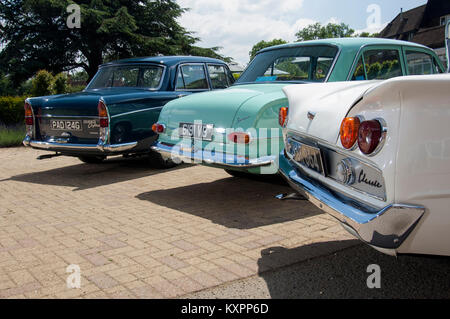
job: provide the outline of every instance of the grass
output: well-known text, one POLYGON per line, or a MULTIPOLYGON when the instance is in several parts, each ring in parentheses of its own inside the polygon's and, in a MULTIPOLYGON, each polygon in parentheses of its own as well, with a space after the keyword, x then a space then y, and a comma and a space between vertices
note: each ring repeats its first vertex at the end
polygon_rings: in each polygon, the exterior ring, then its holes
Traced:
POLYGON ((23 125, 18 125, 14 126, 7 127, 3 126, 0 126, 0 148, 3 147, 8 147, 21 146, 23 140, 25 136, 25 126, 23 125))

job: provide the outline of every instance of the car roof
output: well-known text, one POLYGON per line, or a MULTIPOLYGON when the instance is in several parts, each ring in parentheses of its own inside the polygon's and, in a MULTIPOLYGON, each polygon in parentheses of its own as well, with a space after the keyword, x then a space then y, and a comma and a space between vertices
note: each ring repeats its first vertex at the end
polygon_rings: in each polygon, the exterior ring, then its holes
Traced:
POLYGON ((427 47, 416 43, 405 41, 389 39, 379 38, 368 38, 358 37, 356 38, 335 38, 315 40, 292 43, 279 45, 266 48, 263 49, 258 52, 259 53, 282 48, 297 47, 303 46, 320 45, 334 45, 340 47, 340 48, 345 47, 351 48, 358 49, 363 46, 368 45, 386 45, 409 46, 414 47, 427 48, 427 47))
POLYGON ((152 57, 141 57, 133 58, 118 60, 107 63, 101 65, 101 67, 111 65, 117 64, 138 63, 153 63, 165 65, 170 66, 180 63, 215 63, 226 64, 224 61, 217 59, 207 57, 191 56, 156 56, 152 57))

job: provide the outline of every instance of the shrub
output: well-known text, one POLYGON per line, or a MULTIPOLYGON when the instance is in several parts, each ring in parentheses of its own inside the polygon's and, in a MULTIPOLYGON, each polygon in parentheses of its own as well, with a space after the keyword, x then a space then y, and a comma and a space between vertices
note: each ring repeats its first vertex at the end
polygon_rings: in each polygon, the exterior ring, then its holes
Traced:
POLYGON ((23 139, 25 136, 25 127, 23 124, 19 125, 18 125, 10 127, 4 127, 0 126, 0 147, 6 147, 21 146, 22 144, 23 139))
POLYGON ((24 103, 25 97, 0 97, 0 124, 8 125, 14 125, 19 123, 23 123, 24 119, 24 103))
POLYGON ((53 81, 53 77, 52 74, 45 70, 42 70, 38 71, 35 77, 32 82, 32 86, 31 93, 34 96, 43 96, 50 95, 52 94, 51 90, 51 86, 53 81))
POLYGON ((67 75, 63 73, 58 73, 54 78, 53 85, 52 83, 52 88, 53 94, 62 94, 67 93, 68 89, 68 79, 67 75))

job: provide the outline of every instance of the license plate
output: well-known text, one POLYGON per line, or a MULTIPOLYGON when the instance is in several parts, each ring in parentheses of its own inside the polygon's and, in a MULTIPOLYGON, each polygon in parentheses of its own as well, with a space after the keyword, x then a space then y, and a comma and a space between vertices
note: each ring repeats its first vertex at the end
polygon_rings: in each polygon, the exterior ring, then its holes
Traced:
POLYGON ((82 130, 82 126, 81 121, 63 120, 51 120, 50 125, 51 129, 54 130, 76 131, 80 131, 82 130))
POLYGON ((324 175, 324 168, 320 149, 318 148, 303 144, 291 139, 288 139, 288 152, 292 155, 294 160, 298 163, 302 165, 323 175, 324 175))
POLYGON ((179 135, 182 137, 187 137, 191 138, 204 140, 208 141, 212 141, 213 129, 214 125, 212 124, 200 124, 184 123, 180 123, 179 126, 179 135))

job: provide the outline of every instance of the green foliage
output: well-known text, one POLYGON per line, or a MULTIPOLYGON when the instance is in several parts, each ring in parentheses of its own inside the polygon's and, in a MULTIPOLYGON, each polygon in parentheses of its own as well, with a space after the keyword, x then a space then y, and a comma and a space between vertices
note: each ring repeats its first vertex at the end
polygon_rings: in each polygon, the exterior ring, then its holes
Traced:
POLYGON ((32 85, 31 94, 34 96, 44 96, 51 95, 52 91, 51 86, 53 82, 53 78, 52 74, 45 70, 41 70, 36 73, 36 75, 32 81, 32 85))
POLYGON ((0 147, 9 147, 18 146, 22 145, 22 142, 25 136, 25 126, 22 124, 10 127, 6 127, 0 126, 0 147))
POLYGON ((270 41, 265 41, 263 40, 257 43, 253 46, 251 51, 249 52, 250 60, 252 60, 255 56, 257 52, 265 48, 277 45, 285 44, 288 42, 287 41, 280 39, 274 39, 270 41))
POLYGON ((90 80, 95 74, 99 65, 106 61, 137 56, 174 55, 201 55, 220 57, 216 48, 199 48, 194 45, 199 40, 179 24, 178 19, 186 10, 174 0, 79 0, 75 1, 81 8, 81 28, 69 29, 65 23, 69 14, 65 10, 72 0, 14 0, 16 1, 0 1, 0 17, 2 24, 0 31, 0 40, 7 45, 0 53, 0 71, 11 76, 12 83, 16 87, 41 69, 46 69, 54 74, 80 68, 85 70, 90 80))
POLYGON ((368 37, 375 38, 379 37, 379 33, 374 33, 372 34, 368 32, 363 32, 355 36, 362 37, 368 37))
POLYGON ((63 94, 68 92, 68 82, 67 84, 68 79, 67 75, 64 73, 58 73, 54 78, 52 85, 52 93, 57 94, 63 94))
POLYGON ((7 125, 5 126, 14 125, 19 123, 23 123, 24 119, 24 103, 25 97, 0 97, 0 125, 7 125))
POLYGON ((339 24, 329 23, 326 26, 322 26, 319 22, 314 24, 310 25, 301 30, 296 33, 297 41, 304 41, 321 39, 332 38, 336 38, 351 37, 355 36, 355 31, 347 25, 343 23, 339 24))
POLYGON ((73 86, 68 86, 67 88, 67 92, 65 93, 73 93, 80 92, 84 90, 86 86, 84 85, 77 85, 73 86))

